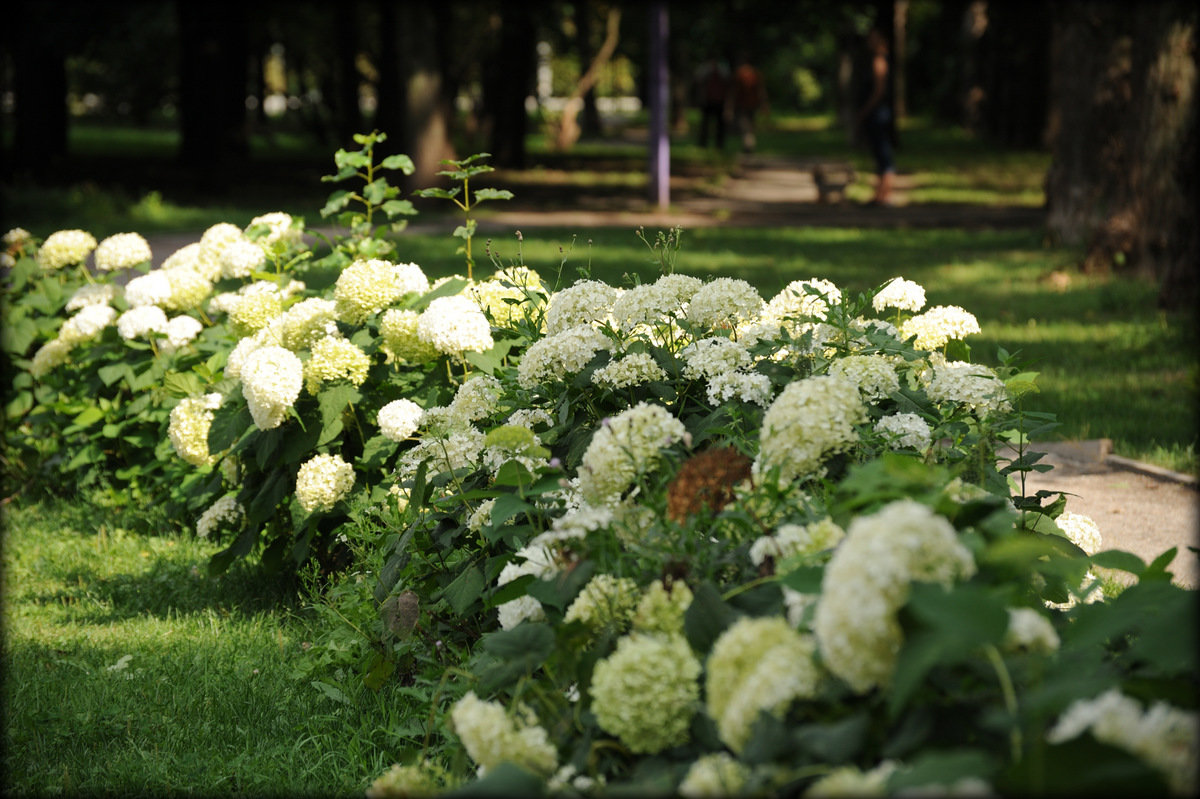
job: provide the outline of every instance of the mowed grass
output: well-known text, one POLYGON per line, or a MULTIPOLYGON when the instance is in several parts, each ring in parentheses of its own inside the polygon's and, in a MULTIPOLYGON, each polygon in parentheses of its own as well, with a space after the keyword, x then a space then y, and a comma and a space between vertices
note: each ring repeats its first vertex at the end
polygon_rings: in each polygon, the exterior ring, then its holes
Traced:
POLYGON ((424 732, 426 705, 417 713, 395 684, 376 694, 349 680, 341 701, 334 701, 295 674, 312 627, 294 593, 244 563, 218 579, 206 575, 207 560, 217 548, 197 539, 129 533, 112 519, 97 520, 95 508, 71 507, 48 500, 27 508, 9 508, 4 521, 4 795, 159 795, 361 796, 366 787, 424 732))
MULTIPOLYGON (((959 305, 977 316, 982 332, 968 339, 973 360, 997 366, 1000 348, 1015 354, 1026 369, 1039 372, 1038 393, 1027 398, 1025 408, 1057 414, 1061 439, 1111 438, 1118 454, 1196 475, 1198 380, 1194 314, 1186 311, 1166 312, 1156 308, 1157 287, 1142 279, 1082 275, 1073 269, 1079 253, 1043 246, 1038 230, 931 230, 728 228, 684 230, 675 271, 702 277, 728 276, 748 280, 767 299, 792 280, 815 277, 831 280, 847 293, 871 291, 896 275, 918 282, 927 289, 927 305, 959 305)), ((491 273, 487 252, 500 267, 520 261, 539 272, 547 282, 564 287, 585 274, 619 286, 655 280, 661 269, 657 257, 632 229, 541 229, 481 233, 475 244, 477 277, 491 273)), ((432 276, 466 273, 462 257, 456 255, 449 222, 445 233, 404 233, 398 257, 421 264, 432 276)), ((310 287, 330 283, 334 275, 308 274, 310 287)), ((643 232, 653 242, 656 231, 643 232)))

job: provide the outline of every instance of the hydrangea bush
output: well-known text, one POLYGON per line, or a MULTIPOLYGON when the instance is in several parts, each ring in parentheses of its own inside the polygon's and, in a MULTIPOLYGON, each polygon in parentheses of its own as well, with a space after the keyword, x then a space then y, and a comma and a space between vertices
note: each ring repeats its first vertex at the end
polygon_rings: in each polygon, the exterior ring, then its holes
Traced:
MULTIPOLYGON (((83 231, 60 231, 41 244, 11 233, 16 277, 51 299, 27 299, 5 349, 23 371, 7 416, 33 440, 77 403, 105 411, 90 375, 129 394, 121 418, 147 434, 121 463, 159 462, 183 522, 222 545, 214 570, 243 555, 315 576, 315 609, 329 624, 297 674, 328 693, 400 680, 422 699, 410 745, 369 788, 368 796, 424 795, 465 785, 514 795, 622 791, 693 796, 747 794, 1192 792, 1196 786, 1195 602, 1164 571, 1173 551, 1148 565, 1128 553, 1107 551, 1092 520, 1066 510, 1066 496, 1025 492, 1022 474, 1042 467, 1028 443, 1053 427, 1053 417, 1022 407, 1035 382, 1002 351, 998 369, 972 363, 967 338, 980 328, 966 308, 926 305, 924 287, 902 278, 857 295, 818 275, 796 280, 769 298, 741 279, 702 279, 674 271, 678 231, 655 242, 664 273, 651 283, 615 286, 587 277, 555 287, 522 262, 479 276, 471 269, 471 222, 460 228, 469 274, 432 281, 383 234, 410 212, 377 170, 412 168, 402 156, 373 164, 374 133, 357 153, 338 152, 336 180, 361 179, 362 191, 338 191, 325 209, 349 231, 317 256, 296 221, 270 213, 243 229, 220 224, 152 272, 131 262, 145 254, 130 237, 103 247, 83 231), (340 275, 327 290, 311 290, 291 275, 302 262, 322 263, 340 275), (141 270, 121 288, 81 268, 95 250, 112 269, 141 270), (1098 588, 1097 569, 1127 571, 1135 584, 1108 598, 1098 588)), ((484 169, 473 156, 446 171, 463 189, 434 191, 468 211, 467 180, 484 169)), ((64 431, 46 468, 56 469, 77 443, 64 431)), ((85 448, 105 437, 75 418, 85 448)), ((503 194, 481 189, 475 203, 503 194)))

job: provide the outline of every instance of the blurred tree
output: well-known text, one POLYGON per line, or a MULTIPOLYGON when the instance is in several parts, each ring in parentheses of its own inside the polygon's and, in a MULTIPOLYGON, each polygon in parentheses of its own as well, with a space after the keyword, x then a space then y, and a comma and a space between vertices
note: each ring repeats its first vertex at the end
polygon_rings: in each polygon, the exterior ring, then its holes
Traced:
POLYGON ((1161 284, 1160 304, 1171 307, 1195 302, 1197 293, 1198 225, 1196 156, 1197 148, 1197 12, 1193 3, 1170 0, 1141 4, 1101 3, 1072 0, 1054 5, 1050 133, 1054 156, 1046 181, 1048 231, 1060 242, 1086 247, 1083 269, 1137 271, 1157 278, 1161 284))
POLYGON ((501 3, 492 16, 493 43, 482 59, 483 126, 488 132, 488 150, 492 155, 491 163, 498 167, 522 168, 527 165, 526 138, 529 128, 526 98, 534 92, 537 64, 536 48, 540 22, 551 10, 551 3, 530 0, 522 3, 501 3))
POLYGON ((189 167, 208 168, 245 157, 248 151, 246 112, 249 48, 247 4, 239 0, 212 0, 203 4, 182 0, 176 0, 180 37, 180 160, 189 167))

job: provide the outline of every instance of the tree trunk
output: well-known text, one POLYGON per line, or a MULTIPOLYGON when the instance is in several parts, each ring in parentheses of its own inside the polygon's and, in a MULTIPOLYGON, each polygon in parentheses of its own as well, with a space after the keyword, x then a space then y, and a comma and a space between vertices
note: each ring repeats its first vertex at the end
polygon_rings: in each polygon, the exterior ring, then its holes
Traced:
POLYGON ((1091 271, 1119 270, 1152 276, 1160 281, 1163 305, 1177 305, 1196 300, 1197 217, 1196 188, 1196 11, 1189 2, 1160 2, 1134 5, 1073 2, 1055 6, 1051 76, 1053 159, 1046 181, 1048 230, 1059 242, 1086 247, 1082 268, 1091 271))
POLYGON ((536 75, 536 21, 537 3, 512 3, 503 6, 497 45, 485 61, 485 74, 483 90, 486 121, 485 126, 489 131, 489 151, 492 155, 491 163, 497 167, 524 168, 527 156, 525 142, 528 131, 528 116, 525 103, 533 88, 536 75))
POLYGON ((620 8, 612 7, 607 14, 606 31, 604 42, 579 80, 577 85, 566 101, 555 137, 556 149, 567 150, 578 140, 583 130, 576 120, 576 115, 582 110, 586 110, 586 96, 593 91, 601 69, 611 58, 618 44, 621 13, 620 8))
MULTIPOLYGON (((579 53, 581 66, 592 63, 594 55, 591 38, 592 34, 592 1, 582 0, 578 4, 576 16, 576 40, 579 53)), ((578 118, 580 135, 586 137, 600 136, 602 129, 601 121, 597 106, 595 88, 592 84, 582 95, 582 107, 578 118)))
POLYGON ((1049 40, 1051 6, 1041 2, 994 2, 987 5, 985 27, 979 41, 979 88, 978 129, 991 140, 1016 147, 1038 147, 1044 145, 1046 117, 1049 40))
POLYGON ((6 46, 11 48, 15 107, 14 159, 19 171, 33 177, 41 176, 48 166, 66 155, 68 126, 67 106, 66 55, 50 14, 52 7, 30 2, 19 2, 13 9, 4 34, 6 46))
POLYGON ((181 161, 191 167, 214 167, 231 160, 244 158, 248 151, 246 111, 248 72, 248 27, 245 3, 223 0, 201 4, 178 0, 176 4, 181 42, 180 87, 181 161))

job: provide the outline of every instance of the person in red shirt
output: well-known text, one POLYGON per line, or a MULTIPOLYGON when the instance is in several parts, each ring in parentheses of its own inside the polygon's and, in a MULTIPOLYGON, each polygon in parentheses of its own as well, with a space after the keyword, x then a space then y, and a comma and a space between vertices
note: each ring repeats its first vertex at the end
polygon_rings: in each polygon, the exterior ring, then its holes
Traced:
POLYGON ((746 54, 742 54, 732 78, 732 96, 734 117, 741 137, 743 152, 752 152, 756 146, 756 132, 757 116, 761 110, 765 113, 769 112, 765 85, 762 75, 750 62, 749 58, 746 54))

